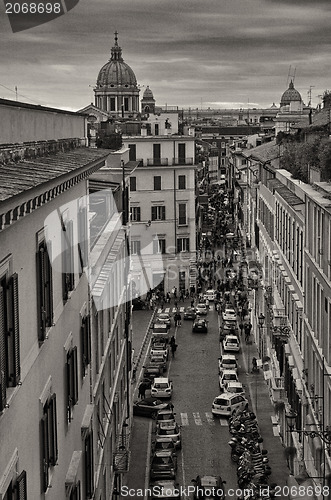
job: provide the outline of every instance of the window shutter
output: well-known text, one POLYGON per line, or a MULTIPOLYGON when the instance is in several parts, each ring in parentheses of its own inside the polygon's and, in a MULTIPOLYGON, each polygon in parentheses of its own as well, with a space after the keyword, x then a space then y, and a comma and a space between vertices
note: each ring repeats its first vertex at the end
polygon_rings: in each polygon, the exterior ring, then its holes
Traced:
POLYGON ((27 476, 26 471, 22 471, 20 475, 17 478, 14 488, 14 500, 27 500, 27 476))
POLYGON ((19 327, 19 315, 18 292, 18 277, 17 272, 11 276, 8 284, 9 292, 10 296, 11 308, 10 312, 11 316, 10 341, 11 339, 13 354, 13 373, 10 373, 10 377, 13 385, 16 386, 20 380, 20 350, 19 327))
POLYGON ((44 252, 45 264, 45 283, 44 285, 46 289, 45 292, 46 302, 45 300, 46 318, 46 325, 50 327, 53 321, 53 292, 52 273, 52 269, 48 252, 46 247, 44 252))
POLYGON ((46 323, 45 298, 45 249, 41 246, 37 254, 37 277, 38 311, 38 318, 39 322, 38 327, 38 337, 39 341, 44 341, 45 337, 46 323))
POLYGON ((41 425, 42 459, 41 469, 42 473, 42 491, 45 492, 47 491, 49 480, 49 449, 48 426, 48 415, 46 412, 41 419, 41 425))
POLYGON ((67 416, 69 423, 71 419, 71 412, 70 410, 74 403, 73 404, 72 397, 72 388, 73 384, 72 379, 72 361, 71 352, 70 350, 67 354, 66 372, 67 398, 67 416))
POLYGON ((7 370, 6 343, 5 313, 4 308, 5 307, 4 300, 4 292, 2 286, 0 286, 0 412, 3 411, 6 404, 6 372, 7 370))
POLYGON ((69 277, 68 281, 69 291, 73 290, 74 286, 74 248, 73 227, 73 222, 74 221, 70 220, 67 225, 68 245, 69 246, 68 251, 68 273, 69 277))
POLYGON ((151 209, 151 215, 152 221, 155 221, 157 217, 157 208, 156 206, 152 206, 151 209))
POLYGON ((189 252, 190 250, 190 242, 189 238, 186 238, 186 251, 189 252))
POLYGON ((78 372, 77 353, 77 346, 75 346, 72 351, 72 359, 73 379, 73 404, 76 404, 78 400, 78 372))
POLYGON ((81 319, 83 320, 82 321, 81 332, 82 337, 81 342, 82 340, 82 361, 83 369, 82 373, 83 377, 85 375, 85 371, 87 367, 90 362, 91 356, 91 349, 90 326, 90 317, 89 315, 81 319))
POLYGON ((53 466, 56 464, 58 456, 57 437, 57 429, 56 406, 56 396, 54 393, 50 398, 47 410, 48 418, 48 422, 49 444, 49 464, 53 466))
POLYGON ((91 433, 86 436, 84 444, 85 445, 84 449, 85 461, 85 471, 86 489, 85 494, 87 499, 88 498, 92 497, 94 488, 93 479, 94 475, 93 470, 93 440, 91 433))
POLYGON ((177 239, 177 251, 178 253, 181 252, 181 239, 177 239))
POLYGON ((165 220, 165 206, 162 206, 161 209, 161 213, 162 215, 161 220, 165 220))
POLYGON ((137 207, 137 221, 141 221, 141 208, 139 207, 137 207))

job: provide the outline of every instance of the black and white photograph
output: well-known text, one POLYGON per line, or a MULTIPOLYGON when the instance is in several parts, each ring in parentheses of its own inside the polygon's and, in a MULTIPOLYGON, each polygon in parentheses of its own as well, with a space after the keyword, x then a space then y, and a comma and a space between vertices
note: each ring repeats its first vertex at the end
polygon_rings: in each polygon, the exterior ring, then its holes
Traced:
POLYGON ((0 10, 0 500, 330 500, 331 489, 331 0, 2 0, 0 10))

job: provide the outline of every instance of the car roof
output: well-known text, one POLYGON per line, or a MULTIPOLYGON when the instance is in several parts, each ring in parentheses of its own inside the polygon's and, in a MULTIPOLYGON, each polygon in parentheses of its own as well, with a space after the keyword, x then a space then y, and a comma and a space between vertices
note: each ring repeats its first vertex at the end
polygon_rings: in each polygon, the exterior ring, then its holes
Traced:
POLYGON ((169 379, 165 377, 159 377, 161 378, 156 378, 154 379, 154 383, 169 383, 169 379))
POLYGON ((243 387, 241 382, 237 381, 229 381, 228 384, 228 388, 229 386, 236 387, 243 387))
POLYGON ((221 394, 216 397, 215 400, 221 398, 221 399, 223 398, 229 400, 233 398, 238 396, 238 394, 234 393, 225 392, 221 394))
POLYGON ((239 342, 238 337, 234 335, 227 335, 225 339, 227 342, 228 340, 231 341, 234 339, 239 342))
POLYGON ((200 477, 200 480, 201 486, 216 486, 218 481, 218 478, 214 476, 206 476, 208 475, 200 477))
POLYGON ((167 421, 163 422, 161 421, 159 425, 160 425, 160 428, 165 429, 174 429, 174 431, 177 426, 177 423, 175 422, 165 422, 167 421))
POLYGON ((221 360, 228 359, 234 360, 237 361, 237 359, 235 355, 233 354, 223 354, 220 358, 221 360))
POLYGON ((234 369, 226 369, 222 370, 222 375, 225 374, 236 374, 237 376, 237 371, 234 369))

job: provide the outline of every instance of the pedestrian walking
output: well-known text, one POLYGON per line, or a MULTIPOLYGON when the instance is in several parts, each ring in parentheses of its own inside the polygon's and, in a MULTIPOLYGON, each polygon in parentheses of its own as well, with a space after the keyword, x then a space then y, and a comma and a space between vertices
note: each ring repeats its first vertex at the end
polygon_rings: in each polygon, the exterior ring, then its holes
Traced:
POLYGON ((177 342, 175 342, 175 338, 176 337, 172 336, 169 342, 170 343, 170 347, 171 346, 177 342))
POLYGON ((181 325, 181 318, 182 320, 180 312, 178 312, 178 319, 177 323, 180 328, 181 325))
POLYGON ((144 399, 145 397, 146 388, 146 384, 143 382, 141 382, 138 388, 138 394, 141 399, 144 399))
POLYGON ((250 331, 247 329, 245 329, 245 342, 248 343, 250 338, 250 331))
POLYGON ((174 342, 171 346, 172 358, 175 358, 175 353, 177 349, 177 344, 175 343, 174 342))
POLYGON ((244 326, 242 322, 239 324, 239 327, 241 335, 242 335, 244 330, 244 326))
POLYGON ((194 299, 192 299, 191 302, 191 308, 194 308, 194 299))

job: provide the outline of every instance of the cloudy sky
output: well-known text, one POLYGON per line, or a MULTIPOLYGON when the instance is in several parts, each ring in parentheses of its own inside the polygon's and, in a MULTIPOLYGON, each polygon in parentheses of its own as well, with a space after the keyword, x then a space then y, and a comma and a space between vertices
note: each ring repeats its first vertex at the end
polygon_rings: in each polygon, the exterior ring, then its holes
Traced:
POLYGON ((119 40, 125 62, 131 66, 143 91, 147 84, 152 89, 158 106, 166 104, 184 107, 240 107, 245 106, 268 107, 274 102, 279 105, 281 94, 286 90, 289 76, 295 74, 295 86, 307 104, 307 91, 312 85, 312 104, 317 105, 323 92, 331 87, 331 0, 80 0, 79 4, 70 12, 46 24, 18 33, 12 33, 8 19, 4 14, 4 4, 0 4, 0 98, 15 99, 15 85, 18 90, 18 100, 55 107, 78 110, 93 100, 93 90, 100 67, 109 59, 115 30, 119 31, 119 40))

